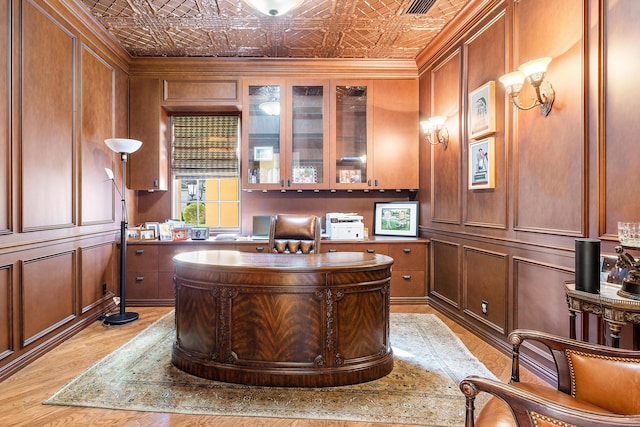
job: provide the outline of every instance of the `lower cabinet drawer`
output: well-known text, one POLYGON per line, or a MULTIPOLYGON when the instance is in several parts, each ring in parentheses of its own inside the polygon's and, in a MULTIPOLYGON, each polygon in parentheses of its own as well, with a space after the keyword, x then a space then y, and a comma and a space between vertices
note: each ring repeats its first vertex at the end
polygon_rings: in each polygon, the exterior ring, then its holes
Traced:
POLYGON ((412 271, 399 271, 393 270, 392 272, 390 296, 395 297, 422 297, 426 295, 425 282, 425 275, 424 271, 410 270, 412 271))
POLYGON ((127 272, 126 279, 126 300, 135 299, 158 299, 158 271, 146 271, 144 272, 127 272))

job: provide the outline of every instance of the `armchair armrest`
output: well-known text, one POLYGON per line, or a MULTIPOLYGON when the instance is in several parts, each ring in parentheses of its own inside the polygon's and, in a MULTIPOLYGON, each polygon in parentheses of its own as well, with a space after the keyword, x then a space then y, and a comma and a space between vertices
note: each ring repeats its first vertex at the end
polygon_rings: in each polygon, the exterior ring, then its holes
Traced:
MULTIPOLYGON (((460 383, 460 388, 466 398, 466 427, 475 427, 474 412, 475 397, 481 392, 487 392, 503 401, 509 408, 519 427, 534 427, 567 425, 598 427, 627 426, 640 426, 640 415, 628 416, 595 412, 583 409, 578 405, 574 406, 566 405, 519 388, 511 384, 505 384, 501 382, 474 376, 469 376, 460 383)), ((499 424, 489 421, 489 425, 495 426, 499 424)))

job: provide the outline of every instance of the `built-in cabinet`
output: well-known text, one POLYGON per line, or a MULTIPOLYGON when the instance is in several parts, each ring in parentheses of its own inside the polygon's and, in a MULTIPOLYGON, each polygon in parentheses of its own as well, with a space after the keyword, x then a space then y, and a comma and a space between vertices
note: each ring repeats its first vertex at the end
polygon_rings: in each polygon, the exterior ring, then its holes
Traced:
POLYGON ((418 189, 418 127, 417 80, 363 80, 299 81, 262 79, 258 81, 247 80, 243 87, 244 122, 243 141, 243 157, 246 161, 243 170, 243 186, 244 190, 361 189, 418 189))
MULTIPOLYGON (((179 253, 200 250, 232 250, 264 253, 268 252, 268 241, 172 241, 171 242, 149 241, 132 242, 127 245, 127 301, 128 305, 151 306, 172 306, 174 302, 174 287, 173 278, 174 268, 173 257, 179 253)), ((391 256, 394 260, 392 272, 391 293, 392 302, 396 304, 426 303, 427 239, 389 238, 376 238, 371 240, 355 241, 322 241, 320 248, 322 253, 335 252, 361 252, 374 253, 391 256)))
POLYGON ((243 128, 244 189, 283 189, 287 190, 327 188, 329 144, 328 138, 329 118, 329 110, 328 81, 303 81, 278 79, 269 81, 262 80, 258 82, 249 81, 245 82, 243 103, 244 107, 243 128))

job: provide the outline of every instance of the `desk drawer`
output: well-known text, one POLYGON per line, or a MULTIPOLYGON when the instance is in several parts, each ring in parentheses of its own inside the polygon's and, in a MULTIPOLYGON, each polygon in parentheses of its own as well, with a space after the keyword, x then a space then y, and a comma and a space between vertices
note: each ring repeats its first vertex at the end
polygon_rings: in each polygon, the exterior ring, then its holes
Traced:
POLYGON ((426 295, 425 286, 425 275, 423 271, 398 271, 394 269, 392 272, 390 297, 422 297, 426 295))
POLYGON ((158 271, 158 245, 133 245, 127 245, 126 252, 127 250, 127 270, 132 271, 158 271))
POLYGON ((127 273, 126 278, 126 297, 127 301, 131 299, 158 299, 158 271, 148 271, 144 272, 136 271, 132 271, 127 273))
POLYGON ((426 263, 426 246, 423 244, 395 244, 389 246, 389 255, 394 259, 393 270, 416 270, 425 271, 426 263))

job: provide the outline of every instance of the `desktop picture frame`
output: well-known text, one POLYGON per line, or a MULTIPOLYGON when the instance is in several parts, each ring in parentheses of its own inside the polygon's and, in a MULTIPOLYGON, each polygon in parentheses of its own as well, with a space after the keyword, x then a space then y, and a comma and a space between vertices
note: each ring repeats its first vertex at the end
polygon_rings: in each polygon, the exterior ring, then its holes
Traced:
POLYGON ((175 228, 173 229, 172 230, 172 240, 187 240, 188 238, 188 230, 185 228, 175 228))
POLYGON ((393 236, 418 237, 418 201, 413 202, 374 202, 374 234, 384 236, 393 236))
POLYGON ((470 190, 495 188, 495 138, 486 138, 482 140, 469 142, 468 151, 468 187, 470 190))
POLYGON ((195 227, 191 228, 191 239, 194 240, 208 240, 209 238, 209 228, 207 227, 195 227))
POLYGON ((495 81, 489 81, 469 94, 468 115, 469 137, 472 139, 477 139, 496 132, 496 113, 495 90, 495 81))
POLYGON ((141 229, 140 230, 140 239, 143 240, 156 240, 155 228, 143 228, 141 229))

